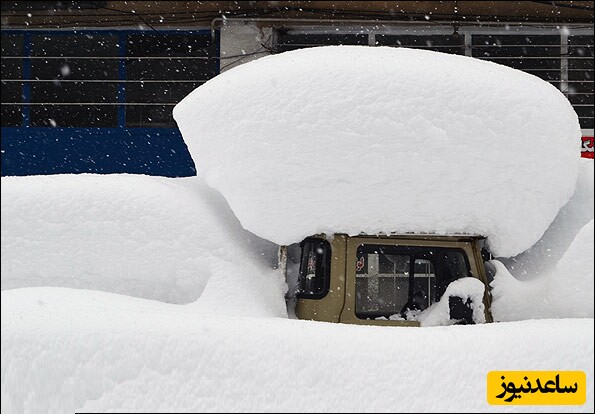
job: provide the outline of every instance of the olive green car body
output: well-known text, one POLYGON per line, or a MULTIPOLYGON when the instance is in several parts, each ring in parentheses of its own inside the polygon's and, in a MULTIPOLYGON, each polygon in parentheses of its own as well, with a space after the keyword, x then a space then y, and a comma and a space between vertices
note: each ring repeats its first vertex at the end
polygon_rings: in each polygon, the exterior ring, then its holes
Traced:
POLYGON ((417 235, 412 234, 381 236, 349 236, 342 234, 336 234, 331 236, 323 235, 313 237, 326 240, 331 246, 330 273, 330 281, 327 293, 321 298, 312 299, 298 296, 296 303, 296 316, 301 319, 340 323, 392 326, 420 326, 420 322, 413 320, 392 320, 385 318, 373 319, 357 317, 355 309, 356 287, 356 258, 358 246, 369 244, 384 246, 418 247, 459 249, 465 252, 470 269, 470 276, 478 279, 486 286, 483 299, 486 323, 492 321, 490 310, 491 299, 488 287, 488 282, 482 254, 482 248, 485 240, 483 236, 463 235, 417 235))

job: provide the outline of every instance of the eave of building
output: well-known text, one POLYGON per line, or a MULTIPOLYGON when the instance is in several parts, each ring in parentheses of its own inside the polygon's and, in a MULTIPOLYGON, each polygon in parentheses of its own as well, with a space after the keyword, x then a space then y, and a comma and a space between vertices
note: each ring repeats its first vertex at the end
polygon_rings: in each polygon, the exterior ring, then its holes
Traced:
POLYGON ((179 26, 209 26, 213 20, 223 18, 269 19, 276 21, 308 20, 344 24, 354 20, 374 22, 379 21, 398 24, 402 22, 457 22, 461 24, 477 24, 493 22, 532 23, 575 23, 594 24, 593 2, 585 1, 373 1, 177 1, 134 1, 72 2, 28 2, 2 1, 2 28, 32 28, 145 26, 153 28, 179 26), (71 5, 70 8, 51 6, 55 4, 71 5))

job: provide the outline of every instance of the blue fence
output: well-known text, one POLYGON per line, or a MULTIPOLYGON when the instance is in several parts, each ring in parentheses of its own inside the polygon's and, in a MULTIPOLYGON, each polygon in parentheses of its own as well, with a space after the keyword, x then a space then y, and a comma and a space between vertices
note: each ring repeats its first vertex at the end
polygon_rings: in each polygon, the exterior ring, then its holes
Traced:
POLYGON ((2 140, 1 167, 3 176, 72 173, 132 173, 176 177, 196 175, 195 165, 178 129, 131 128, 2 128, 2 140))

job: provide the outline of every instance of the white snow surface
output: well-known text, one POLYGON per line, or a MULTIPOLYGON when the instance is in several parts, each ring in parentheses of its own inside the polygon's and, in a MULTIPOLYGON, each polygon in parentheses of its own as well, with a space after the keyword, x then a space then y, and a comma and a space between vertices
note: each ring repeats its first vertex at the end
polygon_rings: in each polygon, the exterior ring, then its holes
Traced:
MULTIPOLYGON (((512 258, 498 258, 517 279, 524 280, 530 280, 539 277, 555 266, 567 250, 581 228, 594 219, 595 203, 594 192, 595 188, 594 175, 594 160, 582 158, 580 167, 579 175, 574 193, 569 201, 559 212, 555 219, 538 242, 526 251, 512 258)), ((593 256, 591 252, 591 261, 593 256)))
POLYGON ((436 302, 431 306, 423 311, 419 316, 420 326, 432 326, 451 325, 458 321, 450 319, 449 297, 453 296, 460 297, 465 304, 468 298, 471 300, 472 316, 474 323, 479 324, 486 322, 485 317, 483 300, 485 289, 485 285, 480 280, 470 277, 466 277, 454 281, 449 284, 440 301, 436 302))
MULTIPOLYGON (((499 295, 493 305, 498 315, 514 312, 518 319, 570 316, 574 318, 533 320, 476 325, 411 328, 358 326, 302 321, 288 318, 283 297, 287 286, 271 266, 277 246, 258 238, 243 229, 219 194, 205 185, 199 176, 180 179, 143 176, 82 174, 35 177, 2 177, 1 256, 2 261, 0 399, 2 413, 133 412, 578 412, 593 412, 593 297, 583 292, 593 291, 593 222, 580 231, 553 274, 544 273, 545 283, 554 289, 528 290, 515 279, 497 276, 499 295), (489 406, 486 401, 486 376, 490 370, 581 370, 587 372, 587 403, 581 406, 489 406), (553 302, 558 312, 542 310, 548 305, 534 300, 540 293, 555 301, 557 293, 591 307, 590 316, 574 304, 572 312, 565 310, 565 301, 553 302), (549 283, 555 276, 568 280, 549 283)), ((473 294, 474 287, 454 285, 460 293, 473 294)))
POLYGON ((420 328, 401 328, 345 325, 276 318, 205 316, 188 305, 174 305, 102 292, 61 288, 28 288, 1 291, 2 330, 1 401, 2 413, 148 412, 593 412, 593 367, 594 343, 592 319, 538 320, 492 324, 420 328), (580 406, 489 406, 486 400, 486 376, 490 370, 583 370, 587 376, 587 403, 580 406))
POLYGON ((576 113, 559 90, 535 76, 497 64, 463 56, 402 48, 354 46, 332 46, 297 50, 257 59, 220 74, 193 91, 174 108, 174 115, 200 174, 209 185, 222 193, 245 229, 278 244, 290 244, 316 233, 376 234, 397 232, 470 233, 486 235, 495 256, 514 257, 538 241, 573 192, 578 174, 581 132, 576 113))
POLYGON ((106 175, 61 175, 18 177, 2 177, 1 194, 1 254, 2 290, 21 287, 48 286, 94 289, 177 304, 190 303, 218 314, 256 316, 287 316, 283 295, 285 283, 280 272, 275 271, 268 260, 277 254, 277 246, 258 238, 244 230, 219 194, 206 187, 198 177, 170 178, 122 174, 106 175))
POLYGON ((595 276, 594 247, 594 220, 590 220, 578 233, 566 252, 554 267, 545 271, 540 277, 524 281, 515 279, 501 262, 496 260, 492 261, 497 271, 494 279, 491 283, 493 300, 491 308, 494 319, 498 321, 507 321, 527 319, 594 317, 594 282, 595 276))

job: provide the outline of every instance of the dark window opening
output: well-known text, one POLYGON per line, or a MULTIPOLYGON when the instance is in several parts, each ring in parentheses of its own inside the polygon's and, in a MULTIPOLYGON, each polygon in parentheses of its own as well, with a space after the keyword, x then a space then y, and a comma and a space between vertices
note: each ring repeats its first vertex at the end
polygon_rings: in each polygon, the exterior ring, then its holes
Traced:
POLYGON ((118 35, 113 33, 107 34, 86 33, 82 30, 75 33, 67 33, 55 32, 43 34, 32 34, 30 48, 32 57, 42 57, 55 58, 72 56, 73 57, 89 57, 93 58, 118 56, 118 35))
POLYGON ((570 34, 564 29, 554 31, 546 30, 541 33, 519 33, 512 30, 508 33, 482 34, 478 27, 478 33, 466 31, 466 33, 436 34, 435 29, 420 28, 406 29, 401 34, 381 33, 307 33, 290 29, 277 29, 275 51, 282 52, 308 47, 327 45, 369 45, 414 48, 453 54, 466 55, 508 66, 534 75, 548 82, 563 92, 568 98, 578 115, 581 129, 593 129, 594 42, 592 34, 570 34))
POLYGON ((306 33, 302 34, 290 33, 285 30, 278 30, 276 34, 276 46, 275 51, 279 53, 282 52, 304 48, 326 45, 368 45, 368 34, 340 34, 326 33, 322 34, 306 33))
POLYGON ((581 128, 588 129, 594 129, 594 112, 593 108, 594 102, 594 40, 593 35, 588 36, 580 35, 572 35, 568 37, 568 81, 562 91, 566 94, 578 115, 581 128))
POLYGON ((69 127, 78 127, 82 128, 91 127, 98 127, 117 128, 117 107, 109 105, 53 105, 49 104, 47 105, 36 105, 30 107, 31 126, 36 127, 56 127, 60 128, 69 127))
POLYGON ((12 106, 2 105, 1 109, 2 127, 20 127, 22 124, 22 112, 20 106, 12 106))
POLYGON ((23 95, 23 47, 24 37, 20 34, 8 34, 2 33, 1 40, 1 121, 2 127, 20 127, 23 123, 22 109, 23 95))
POLYGON ((530 73, 550 83, 559 88, 561 77, 561 58, 562 50, 561 39, 559 35, 519 35, 504 34, 500 35, 472 35, 472 56, 478 58, 494 62, 530 73))
POLYGON ((67 127, 113 127, 175 128, 176 124, 171 113, 174 106, 193 90, 219 73, 218 45, 207 32, 165 31, 161 32, 125 30, 25 31, 2 32, 2 126, 67 127))
POLYGON ((324 240, 312 238, 308 238, 302 242, 301 246, 302 250, 302 255, 300 264, 298 288, 297 296, 302 298, 319 299, 323 297, 328 293, 330 281, 330 259, 331 251, 330 244, 324 240))
POLYGON ((465 43, 464 36, 460 35, 386 35, 382 34, 375 36, 376 45, 381 46, 403 47, 429 50, 446 53, 465 55, 465 43))
POLYGON ((161 127, 166 128, 176 124, 173 118, 173 109, 174 105, 129 105, 126 110, 126 125, 136 127, 161 127))
POLYGON ((124 85, 124 93, 126 102, 125 123, 127 127, 177 127, 172 115, 173 107, 187 95, 203 83, 217 75, 219 68, 216 56, 216 46, 209 35, 182 33, 169 34, 147 33, 132 33, 126 37, 126 52, 125 71, 128 82, 124 85))
POLYGON ((466 255, 461 249, 457 249, 371 245, 360 245, 357 251, 356 266, 356 285, 355 312, 357 317, 363 319, 387 318, 392 319, 414 319, 418 313, 440 300, 449 283, 460 278, 471 276, 469 265, 466 255))

